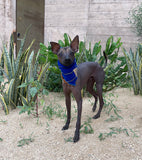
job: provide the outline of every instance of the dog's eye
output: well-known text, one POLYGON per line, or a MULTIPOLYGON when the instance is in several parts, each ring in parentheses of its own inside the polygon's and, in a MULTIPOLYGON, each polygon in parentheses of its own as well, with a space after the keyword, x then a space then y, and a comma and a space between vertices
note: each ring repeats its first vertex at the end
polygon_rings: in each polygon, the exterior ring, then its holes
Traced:
POLYGON ((63 55, 61 51, 58 55, 60 57, 63 55))
POLYGON ((72 55, 74 55, 74 52, 69 53, 72 55))

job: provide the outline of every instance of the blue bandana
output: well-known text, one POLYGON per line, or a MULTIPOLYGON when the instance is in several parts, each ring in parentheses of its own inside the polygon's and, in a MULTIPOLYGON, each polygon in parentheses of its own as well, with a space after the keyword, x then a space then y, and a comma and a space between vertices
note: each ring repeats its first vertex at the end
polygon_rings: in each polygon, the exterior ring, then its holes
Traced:
POLYGON ((58 66, 61 71, 63 79, 69 84, 75 86, 76 84, 77 76, 75 71, 77 67, 76 60, 74 60, 73 64, 72 64, 69 66, 65 66, 60 63, 58 59, 58 66))

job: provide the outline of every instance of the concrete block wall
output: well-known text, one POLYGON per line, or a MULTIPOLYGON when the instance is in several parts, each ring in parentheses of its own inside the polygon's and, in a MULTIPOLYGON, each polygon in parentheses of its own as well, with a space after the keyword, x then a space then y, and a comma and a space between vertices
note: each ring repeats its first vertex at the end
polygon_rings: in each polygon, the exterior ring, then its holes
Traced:
POLYGON ((59 39, 63 39, 63 35, 64 33, 68 33, 71 37, 72 38, 77 34, 79 35, 81 39, 83 39, 87 36, 86 35, 88 24, 88 9, 89 5, 88 0, 45 0, 45 43, 49 42, 50 41, 58 41, 59 39))
POLYGON ((9 41, 10 36, 14 29, 15 31, 16 27, 16 1, 14 0, 1 0, 0 3, 0 48, 2 48, 2 43, 5 42, 3 43, 8 43, 9 41))
POLYGON ((89 6, 88 24, 87 33, 87 41, 91 41, 93 43, 97 42, 101 40, 102 45, 103 43, 103 48, 105 48, 106 41, 109 36, 112 35, 113 35, 116 40, 119 37, 121 37, 121 39, 125 48, 133 47, 133 49, 136 45, 138 41, 138 37, 136 37, 136 35, 132 30, 132 29, 128 23, 127 24, 128 13, 130 10, 131 9, 135 7, 140 1, 136 0, 91 0, 89 6))
POLYGON ((63 39, 63 35, 65 32, 69 34, 72 39, 77 33, 80 37, 80 41, 85 39, 88 42, 92 42, 92 44, 101 40, 101 44, 103 45, 103 50, 105 47, 106 41, 109 36, 113 35, 115 39, 121 36, 123 44, 126 48, 135 47, 138 41, 138 37, 136 35, 132 30, 126 20, 127 19, 129 10, 133 8, 142 1, 142 0, 59 0, 45 0, 45 44, 50 41, 58 41, 59 39, 63 39))
MULTIPOLYGON (((58 41, 59 39, 63 39, 63 33, 67 33, 73 38, 77 33, 80 37, 80 41, 85 39, 88 42, 92 42, 92 44, 101 40, 101 41, 105 49, 105 44, 108 37, 112 34, 115 38, 121 37, 125 47, 127 48, 135 46, 138 42, 138 38, 132 31, 129 24, 127 24, 126 19, 128 15, 129 10, 133 8, 142 1, 142 0, 45 0, 45 10, 44 41, 46 45, 50 41, 58 41)), ((7 43, 13 30, 16 29, 16 0, 0 0, 0 31, 0 49, 2 45, 2 41, 7 43)))

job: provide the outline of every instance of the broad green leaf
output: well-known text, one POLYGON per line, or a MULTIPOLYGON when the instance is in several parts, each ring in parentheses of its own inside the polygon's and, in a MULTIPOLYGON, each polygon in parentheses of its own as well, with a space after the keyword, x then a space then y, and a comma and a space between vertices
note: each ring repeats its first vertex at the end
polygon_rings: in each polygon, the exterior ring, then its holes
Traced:
POLYGON ((4 58, 5 64, 7 75, 8 75, 10 79, 14 76, 12 73, 12 66, 9 54, 7 50, 5 45, 3 46, 4 48, 4 58))
POLYGON ((30 89, 30 93, 33 98, 38 92, 38 91, 37 87, 33 87, 30 89))
POLYGON ((42 85, 42 83, 44 80, 46 71, 47 71, 50 65, 48 62, 42 69, 39 76, 38 75, 38 80, 42 85))
POLYGON ((65 46, 69 46, 70 44, 70 40, 68 35, 67 34, 66 32, 64 35, 64 38, 65 46))
POLYGON ((0 93, 0 101, 2 105, 4 108, 6 114, 9 114, 9 110, 4 98, 0 93))

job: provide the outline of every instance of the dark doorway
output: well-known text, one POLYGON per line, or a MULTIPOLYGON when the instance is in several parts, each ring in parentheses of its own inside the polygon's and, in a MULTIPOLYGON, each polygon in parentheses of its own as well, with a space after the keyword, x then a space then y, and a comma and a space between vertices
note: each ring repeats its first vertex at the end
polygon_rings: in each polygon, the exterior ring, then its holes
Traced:
POLYGON ((17 9, 16 17, 17 23, 16 21, 17 39, 17 53, 18 53, 20 46, 20 39, 23 38, 24 35, 27 28, 31 25, 31 26, 26 39, 25 48, 26 48, 29 46, 33 39, 35 39, 35 41, 32 48, 35 52, 35 53, 39 50, 39 46, 40 42, 44 43, 44 7, 45 3, 44 0, 17 0, 16 3, 16 11, 17 9))

